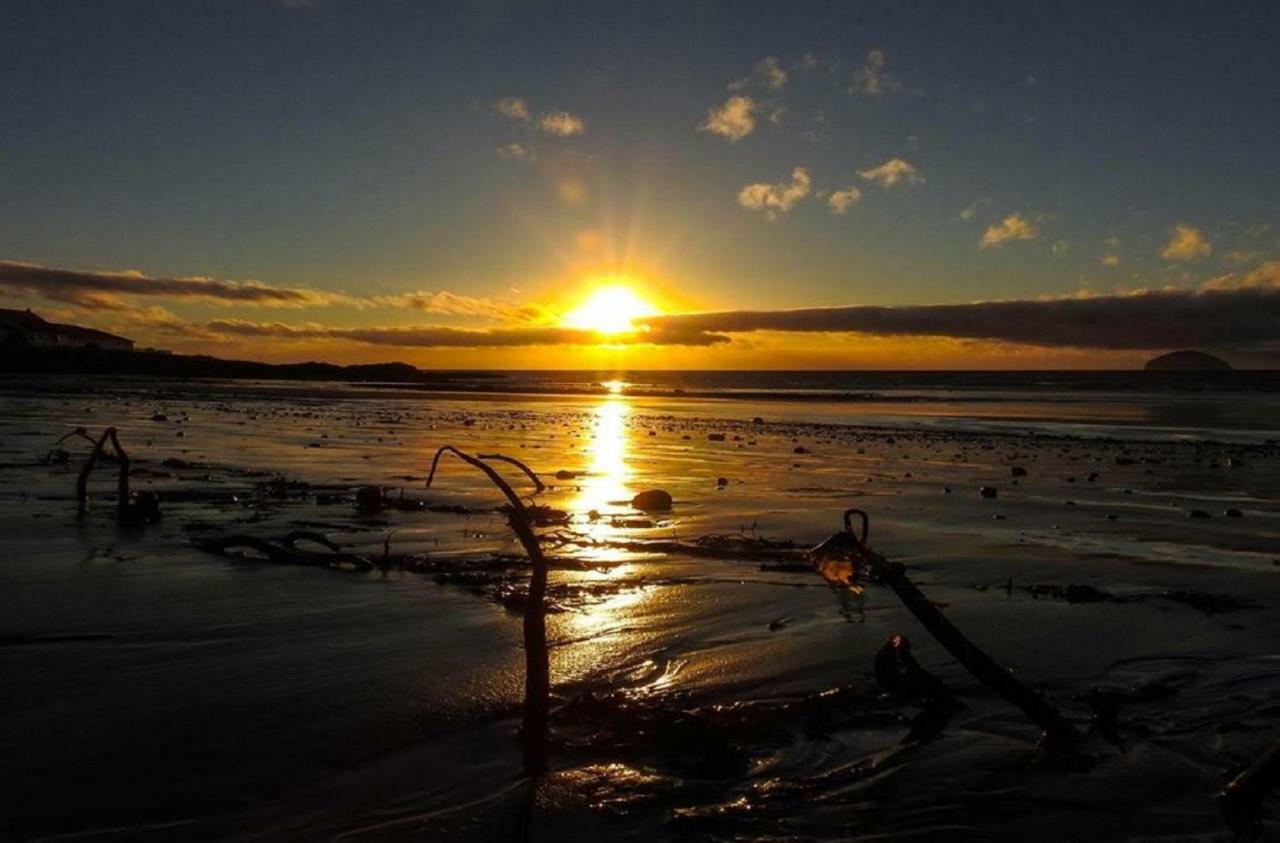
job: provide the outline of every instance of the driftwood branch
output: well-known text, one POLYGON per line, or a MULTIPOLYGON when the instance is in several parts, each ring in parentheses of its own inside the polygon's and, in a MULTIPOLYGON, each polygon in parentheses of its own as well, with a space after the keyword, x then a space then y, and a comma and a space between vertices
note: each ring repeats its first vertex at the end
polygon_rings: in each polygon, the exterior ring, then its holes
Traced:
POLYGON ((307 531, 296 531, 288 534, 278 543, 254 536, 242 534, 232 534, 210 538, 200 542, 200 547, 207 552, 227 555, 233 551, 247 549, 262 554, 268 562, 279 564, 324 567, 346 564, 357 570, 366 572, 372 570, 374 564, 364 557, 342 551, 340 547, 320 534, 307 531), (314 542, 327 548, 328 552, 311 552, 300 550, 296 547, 297 543, 304 540, 314 542))
POLYGON ((1225 820, 1234 831, 1243 834, 1257 826, 1261 803, 1265 796, 1280 783, 1280 743, 1276 743, 1246 769, 1233 778, 1220 792, 1221 808, 1225 820))
POLYGON ((1046 697, 1028 687, 969 640, 909 579, 902 566, 890 562, 867 544, 869 521, 867 513, 853 508, 844 514, 844 531, 830 537, 810 551, 810 559, 825 577, 853 587, 853 580, 863 568, 874 578, 889 585, 901 601, 933 636, 978 679, 1023 712, 1045 732, 1050 741, 1059 745, 1072 745, 1078 740, 1078 732, 1046 697), (854 533, 852 516, 861 518, 861 534, 854 533), (848 565, 848 572, 839 569, 841 564, 848 565))
MULTIPOLYGON (((59 452, 63 443, 72 438, 81 438, 88 442, 91 447, 96 446, 96 441, 87 432, 85 428, 81 427, 60 437, 49 451, 40 461, 42 465, 47 465, 54 461, 54 458, 59 452)), ((67 452, 63 451, 61 455, 65 458, 67 452)))
POLYGON ((483 472, 506 497, 510 505, 509 522, 529 557, 532 569, 529 591, 523 622, 523 631, 526 662, 525 693, 522 730, 524 768, 527 775, 538 775, 546 770, 547 762, 548 721, 550 682, 545 620, 546 609, 545 602, 548 566, 524 504, 510 485, 485 459, 497 459, 520 466, 541 488, 541 483, 531 471, 516 460, 498 455, 472 456, 452 446, 443 446, 435 454, 426 482, 427 488, 432 485, 441 456, 449 453, 483 472))
MULTIPOLYGON (((113 448, 118 465, 117 490, 117 516, 120 523, 124 525, 128 520, 130 495, 129 490, 129 458, 120 443, 116 428, 108 427, 95 443, 89 458, 81 469, 77 481, 78 514, 82 517, 86 514, 88 494, 87 487, 89 477, 99 458, 106 456, 105 448, 108 440, 113 448)), ((81 428, 67 436, 83 435, 89 438, 81 428)))
POLYGON ((483 460, 492 460, 501 461, 513 465, 522 471, 535 485, 535 493, 539 493, 545 490, 546 486, 541 480, 538 474, 535 472, 523 462, 515 458, 499 454, 476 454, 477 458, 483 460))

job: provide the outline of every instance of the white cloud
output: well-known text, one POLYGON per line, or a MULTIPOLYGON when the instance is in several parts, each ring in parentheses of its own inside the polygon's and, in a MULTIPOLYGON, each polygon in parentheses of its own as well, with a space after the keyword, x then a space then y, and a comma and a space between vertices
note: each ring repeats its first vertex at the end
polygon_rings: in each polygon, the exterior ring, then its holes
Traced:
POLYGON ((1112 267, 1116 267, 1120 265, 1122 261, 1119 255, 1115 253, 1108 253, 1101 258, 1100 263, 1105 266, 1112 267))
POLYGON ((493 107, 495 111, 510 119, 525 122, 530 121, 530 113, 526 102, 522 99, 514 97, 503 97, 494 102, 493 107))
POLYGON ((757 82, 764 88, 771 91, 780 90, 788 80, 788 74, 780 65, 775 57, 769 56, 758 62, 748 76, 733 82, 728 86, 731 91, 744 90, 757 82))
POLYGON ((1171 239, 1162 251, 1161 256, 1167 260, 1192 261, 1206 257, 1212 252, 1212 245, 1200 230, 1187 224, 1178 223, 1171 230, 1171 239))
POLYGON ((748 185, 739 190, 738 201, 743 208, 755 211, 763 211, 767 219, 774 220, 778 215, 788 212, 801 200, 809 194, 811 187, 811 180, 808 170, 802 166, 793 169, 790 181, 775 184, 757 183, 748 185))
POLYGON ((418 291, 392 295, 373 297, 372 302, 377 305, 406 310, 414 310, 443 315, 499 319, 518 322, 534 321, 542 315, 541 308, 534 305, 517 305, 488 298, 480 298, 447 291, 418 291))
POLYGON ((1210 290, 1247 289, 1280 289, 1280 260, 1271 260, 1263 263, 1243 275, 1231 273, 1208 280, 1201 285, 1201 289, 1210 290))
POLYGON ((986 230, 981 239, 980 244, 982 248, 1000 247, 1007 242, 1017 240, 1028 240, 1035 239, 1039 233, 1034 224, 1019 214, 1015 213, 1009 215, 999 223, 991 226, 986 230))
POLYGON ((497 148, 496 152, 501 157, 510 160, 518 160, 532 162, 536 160, 536 156, 532 150, 525 146, 516 143, 512 143, 497 148))
POLYGON ((887 161, 877 167, 871 169, 858 171, 858 175, 863 179, 877 183, 882 187, 888 188, 904 182, 909 185, 916 185, 924 183, 925 179, 915 166, 902 159, 896 158, 887 161))
POLYGON ((983 198, 976 200, 959 213, 959 217, 963 220, 968 221, 974 219, 981 208, 989 203, 988 199, 983 198))
POLYGON ((740 140, 753 132, 756 124, 754 113, 757 107, 752 97, 737 95, 729 98, 723 105, 709 109, 706 119, 698 126, 699 130, 722 136, 733 142, 740 140))
POLYGON ((883 52, 879 50, 871 50, 867 55, 864 65, 855 72, 850 92, 873 97, 888 93, 896 93, 902 90, 902 83, 885 69, 887 61, 883 52))
POLYGON ((539 118, 537 126, 540 131, 557 136, 571 136, 585 133, 585 123, 583 119, 566 111, 556 111, 543 114, 539 118))
POLYGON ((842 215, 846 213, 849 207, 858 203, 862 196, 861 192, 856 186, 850 185, 849 187, 833 192, 828 198, 828 205, 834 213, 842 215))

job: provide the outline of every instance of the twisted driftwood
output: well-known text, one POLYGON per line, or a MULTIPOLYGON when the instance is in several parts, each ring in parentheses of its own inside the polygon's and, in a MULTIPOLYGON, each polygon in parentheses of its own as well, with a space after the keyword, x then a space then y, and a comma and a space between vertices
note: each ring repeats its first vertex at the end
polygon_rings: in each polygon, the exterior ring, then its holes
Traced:
POLYGON ((810 559, 828 581, 856 589, 855 581, 863 568, 876 579, 889 585, 901 601, 933 636, 978 679, 1023 712, 1044 731, 1051 743, 1061 746, 1073 745, 1079 738, 1078 732, 1046 697, 1029 688, 964 636, 938 608, 910 581, 901 565, 891 563, 867 544, 869 518, 863 510, 851 509, 844 513, 844 530, 828 538, 810 551, 810 559), (855 533, 852 522, 854 514, 861 519, 861 535, 855 533))
POLYGON ((452 446, 445 446, 436 451, 425 486, 430 488, 442 455, 449 453, 483 472, 506 497, 510 505, 508 520, 530 559, 532 570, 523 623, 523 629, 526 669, 522 732, 524 769, 527 775, 538 775, 546 770, 550 681, 545 619, 546 609, 545 603, 548 567, 530 518, 520 497, 500 474, 483 460, 500 460, 516 466, 535 481, 540 491, 542 486, 535 473, 517 459, 496 455, 472 456, 452 446))
MULTIPOLYGON (((130 498, 129 483, 129 458, 120 443, 115 427, 108 427, 94 444, 91 454, 78 475, 77 486, 78 514, 81 518, 86 514, 88 497, 87 485, 89 477, 99 458, 106 456, 105 448, 108 440, 113 448, 118 465, 117 490, 117 519, 122 524, 128 523, 130 498)), ((81 428, 59 440, 60 443, 71 436, 79 436, 94 441, 81 428)))
POLYGON ((199 546, 207 552, 228 555, 232 550, 248 549, 260 553, 270 562, 278 564, 324 567, 331 567, 345 563, 360 571, 366 572, 373 570, 373 563, 364 557, 342 551, 340 547, 322 535, 311 531, 292 531, 276 542, 245 534, 233 534, 204 539, 199 546), (325 547, 329 552, 321 553, 304 551, 296 548, 299 541, 309 541, 325 547))
POLYGON ((546 487, 537 474, 524 463, 518 459, 499 454, 477 454, 476 457, 482 460, 493 460, 505 462, 516 467, 529 477, 535 485, 536 494, 544 491, 546 487))
POLYGON ((1228 825, 1238 833, 1243 835, 1255 829, 1258 824, 1262 801, 1273 788, 1280 783, 1280 743, 1275 743, 1251 765, 1232 779, 1219 794, 1222 813, 1228 825))

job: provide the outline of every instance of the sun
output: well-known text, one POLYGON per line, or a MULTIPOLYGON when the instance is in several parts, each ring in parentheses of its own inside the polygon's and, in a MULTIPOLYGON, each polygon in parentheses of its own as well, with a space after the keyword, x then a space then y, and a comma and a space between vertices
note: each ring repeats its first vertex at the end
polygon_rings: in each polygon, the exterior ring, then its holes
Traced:
POLYGON ((576 308, 565 315, 563 321, 564 326, 585 330, 591 330, 603 335, 615 335, 636 330, 635 321, 659 313, 655 307, 638 296, 634 291, 624 284, 609 284, 597 288, 576 308))

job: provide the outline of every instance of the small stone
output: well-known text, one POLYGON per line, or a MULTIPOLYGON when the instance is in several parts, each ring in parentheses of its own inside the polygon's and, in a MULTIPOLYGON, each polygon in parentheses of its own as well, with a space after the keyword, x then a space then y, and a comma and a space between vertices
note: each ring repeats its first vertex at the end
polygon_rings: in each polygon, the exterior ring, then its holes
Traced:
POLYGON ((1013 477, 1023 477, 1027 476, 1027 472, 1025 468, 1018 466, 1014 466, 1010 468, 1010 475, 1013 477))
POLYGON ((709 441, 725 441, 725 434, 721 433, 711 433, 707 435, 709 441))
POLYGON ((642 492, 633 497, 631 503, 632 507, 643 512, 668 511, 672 509, 673 500, 671 495, 664 490, 656 489, 642 492))
POLYGON ((985 486, 981 486, 979 490, 981 496, 986 499, 995 499, 998 495, 998 491, 995 487, 985 486))
POLYGON ((364 513, 372 513, 381 511, 387 502, 382 488, 378 486, 364 486, 357 490, 356 497, 357 510, 364 513))
POLYGON ((1208 519, 1212 517, 1209 513, 1203 510, 1193 510, 1188 513, 1188 518, 1199 519, 1208 519))
POLYGON ((1233 508, 1225 509, 1223 514, 1227 517, 1236 518, 1244 517, 1241 510, 1233 508))

